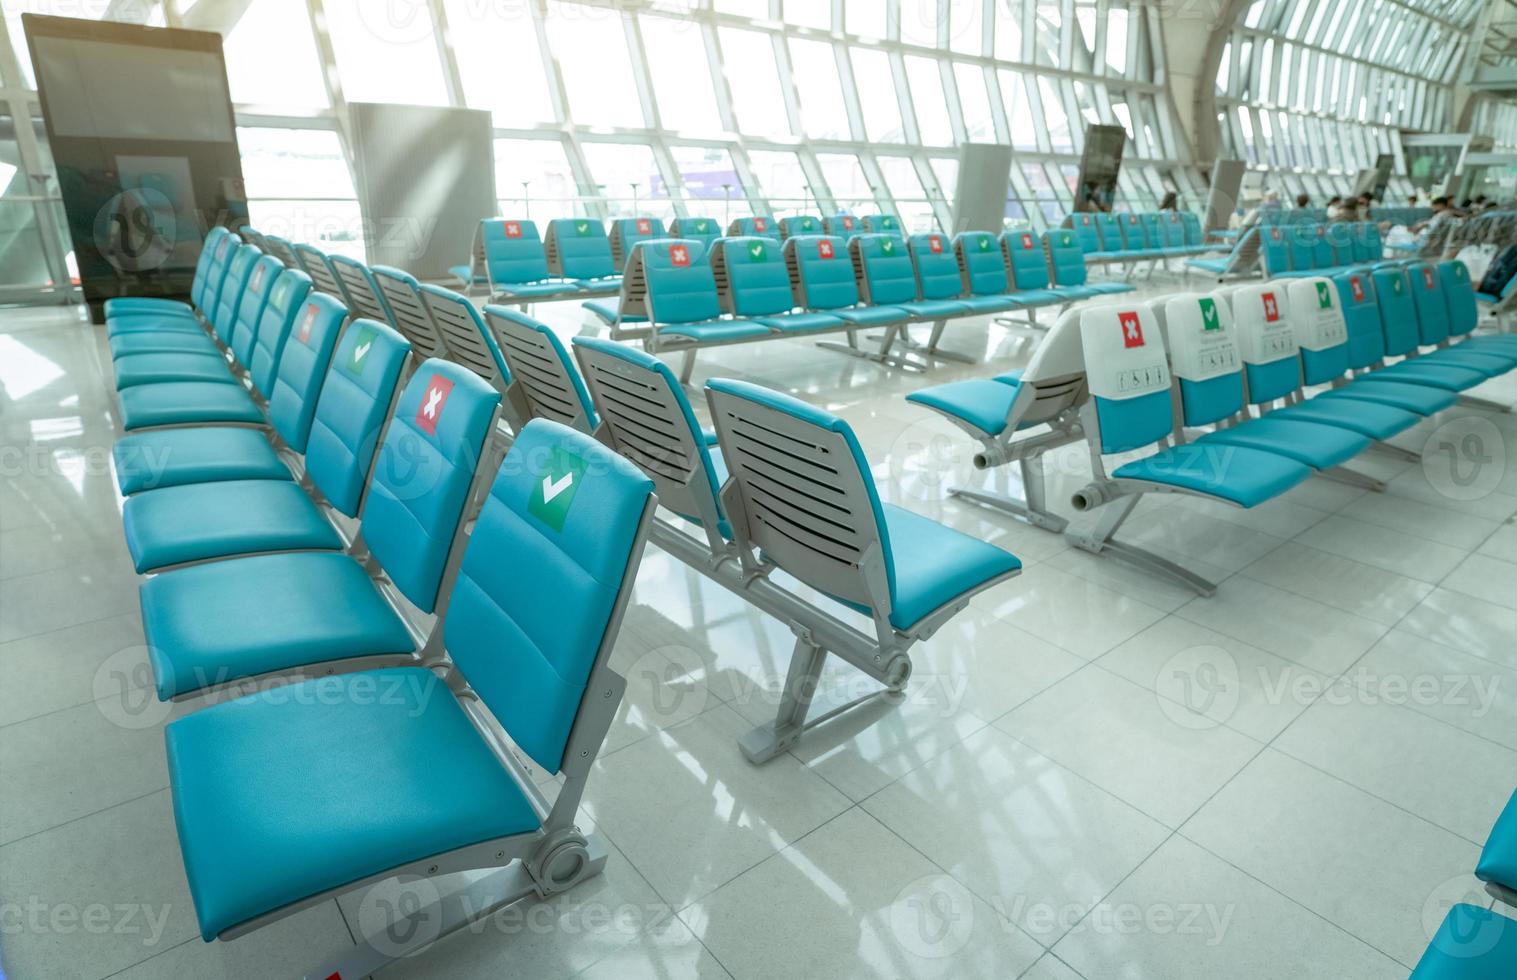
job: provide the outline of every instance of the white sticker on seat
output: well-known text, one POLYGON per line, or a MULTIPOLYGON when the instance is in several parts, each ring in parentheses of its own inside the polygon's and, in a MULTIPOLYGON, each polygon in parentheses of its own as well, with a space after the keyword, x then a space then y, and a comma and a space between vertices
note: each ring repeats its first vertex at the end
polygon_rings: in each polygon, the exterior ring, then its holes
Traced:
POLYGON ((1170 376, 1165 349, 1158 324, 1151 309, 1144 303, 1116 305, 1085 310, 1081 316, 1081 333, 1088 387, 1092 394, 1108 399, 1123 400, 1170 389, 1170 376))
POLYGON ((1284 288, 1274 284, 1255 284, 1238 287, 1232 294, 1232 313, 1238 344, 1245 363, 1259 365, 1297 356, 1297 343, 1292 328, 1289 305, 1284 288))
POLYGON ((1317 277, 1293 281, 1287 288, 1288 302, 1292 327, 1300 347, 1310 351, 1321 351, 1343 344, 1347 339, 1346 323, 1340 306, 1336 287, 1329 279, 1317 277))
POLYGON ((1186 380, 1199 382, 1240 371, 1241 363, 1228 303, 1223 297, 1186 292, 1169 298, 1164 305, 1171 365, 1175 376, 1186 380))

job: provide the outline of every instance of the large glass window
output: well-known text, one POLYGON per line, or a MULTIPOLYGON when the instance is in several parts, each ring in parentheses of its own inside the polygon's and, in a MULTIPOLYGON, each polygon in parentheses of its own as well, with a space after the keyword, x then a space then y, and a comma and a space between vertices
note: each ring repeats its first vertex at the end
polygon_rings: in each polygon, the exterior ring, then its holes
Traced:
MULTIPOLYGON (((346 100, 444 106, 448 101, 437 40, 430 11, 424 3, 374 3, 370 0, 324 0, 323 5, 346 100)), ((264 52, 264 70, 278 70, 266 61, 271 53, 264 52)))
POLYGON ((322 108, 329 104, 305 2, 301 0, 266 0, 249 6, 223 41, 231 99, 237 103, 253 103, 278 107, 322 108), (270 51, 278 51, 278 70, 269 70, 268 57, 270 51))
POLYGON ((672 216, 667 186, 656 164, 652 150, 648 145, 586 142, 583 149, 592 180, 600 196, 605 200, 612 217, 627 217, 650 214, 662 217, 672 216))
POLYGON ((556 217, 577 216, 585 213, 576 181, 561 143, 556 140, 496 139, 494 146, 496 192, 502 215, 521 216, 541 223, 556 217))
POLYGON ((601 128, 641 128, 645 125, 633 77, 622 14, 612 9, 571 4, 558 4, 549 8, 547 35, 564 80, 571 118, 578 124, 601 128))
POLYGON ((923 57, 907 56, 905 62, 920 138, 925 145, 944 146, 953 144, 953 131, 947 112, 947 106, 937 61, 923 57))
POLYGON ((807 136, 820 139, 848 139, 851 134, 833 44, 819 41, 792 39, 790 43, 791 64, 800 105, 803 128, 807 136))
POLYGON ((740 177, 727 150, 722 148, 675 145, 670 150, 689 214, 721 219, 724 227, 734 218, 747 216, 751 213, 740 177))
POLYGON ((728 84, 731 90, 734 111, 740 131, 772 136, 790 133, 790 127, 770 36, 759 32, 723 27, 719 33, 728 84))
POLYGON ((853 47, 850 54, 862 114, 868 139, 875 143, 899 143, 905 140, 904 125, 889 58, 884 52, 869 48, 853 47))
POLYGON ((749 153, 752 169, 762 195, 776 213, 785 213, 812 210, 816 208, 814 196, 796 154, 792 152, 754 150, 749 153))
POLYGON ((640 29, 651 75, 662 127, 666 130, 693 135, 718 133, 722 126, 706 58, 705 41, 700 26, 688 20, 656 16, 643 16, 640 20, 640 29))
POLYGON ((875 195, 860 165, 858 157, 852 154, 840 154, 818 153, 817 159, 836 207, 844 211, 855 213, 872 210, 875 195))
POLYGON ((496 127, 526 128, 554 119, 544 66, 533 18, 525 5, 481 4, 474 0, 445 0, 448 37, 455 53, 467 105, 490 110, 496 127))

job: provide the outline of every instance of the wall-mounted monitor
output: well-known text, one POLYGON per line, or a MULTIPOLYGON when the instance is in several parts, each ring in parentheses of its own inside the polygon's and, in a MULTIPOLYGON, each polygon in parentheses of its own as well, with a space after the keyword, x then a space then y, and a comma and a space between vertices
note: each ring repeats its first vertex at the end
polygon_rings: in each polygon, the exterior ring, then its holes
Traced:
POLYGON ((1086 128, 1084 148, 1082 155, 1077 186, 1076 211, 1110 211, 1115 200, 1122 157, 1127 135, 1123 126, 1091 125, 1086 128))
POLYGON ((97 319, 105 299, 123 295, 187 296, 204 233, 215 224, 237 227, 247 221, 247 207, 220 34, 27 14, 21 19, 30 45, 39 94, 85 298, 97 319))

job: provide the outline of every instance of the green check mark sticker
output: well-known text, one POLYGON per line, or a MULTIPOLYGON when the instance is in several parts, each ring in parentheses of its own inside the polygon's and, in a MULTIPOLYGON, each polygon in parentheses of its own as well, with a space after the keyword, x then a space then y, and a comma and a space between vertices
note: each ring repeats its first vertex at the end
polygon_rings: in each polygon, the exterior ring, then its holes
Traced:
POLYGON ((1319 304, 1319 308, 1324 309, 1331 309, 1332 303, 1329 284, 1325 283, 1317 283, 1316 287, 1319 304))
POLYGON ((363 328, 356 336, 356 342, 345 366, 350 374, 357 375, 362 374, 365 358, 372 348, 376 333, 370 328, 363 328))
POLYGON ((555 531, 562 531, 569 512, 587 468, 587 463, 581 456, 555 447, 544 471, 534 474, 534 484, 528 504, 528 511, 555 531))
POLYGON ((582 236, 588 234, 590 230, 590 224, 586 221, 581 221, 576 223, 576 228, 577 234, 582 236))
POLYGON ((1220 320, 1215 302, 1210 298, 1204 297, 1199 300, 1199 304, 1203 319, 1203 331, 1216 331, 1221 329, 1220 320))
POLYGON ((762 262, 767 260, 767 249, 765 243, 759 242, 753 242, 748 247, 751 262, 762 262))

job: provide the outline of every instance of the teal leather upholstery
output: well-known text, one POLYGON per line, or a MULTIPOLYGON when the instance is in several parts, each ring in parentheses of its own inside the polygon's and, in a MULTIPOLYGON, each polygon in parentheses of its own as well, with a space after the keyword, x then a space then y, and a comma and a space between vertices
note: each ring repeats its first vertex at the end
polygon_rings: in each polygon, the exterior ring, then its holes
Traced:
POLYGON ((729 235, 739 237, 766 236, 779 241, 781 237, 780 226, 772 216, 761 215, 751 217, 739 218, 734 220, 728 230, 729 235))
POLYGON ((117 441, 112 450, 119 491, 125 496, 156 488, 214 481, 267 479, 288 480, 291 474, 262 432, 248 428, 211 427, 169 429, 127 435, 117 441))
POLYGON ((716 220, 706 217, 677 217, 670 221, 667 234, 671 237, 703 242, 709 252, 711 243, 723 235, 723 230, 716 220))
POLYGON ((570 279, 581 280, 600 279, 614 276, 619 271, 613 263, 610 241, 603 226, 598 219, 578 218, 574 219, 557 219, 550 222, 549 233, 556 249, 559 274, 570 279))
POLYGON ((865 231, 863 224, 859 219, 850 214, 842 214, 823 217, 822 230, 825 234, 840 238, 846 241, 865 231))
POLYGON ((112 365, 116 389, 120 390, 143 384, 189 381, 236 384, 236 380, 224 356, 212 349, 200 352, 168 351, 129 354, 114 359, 112 365))
POLYGON ((1114 478, 1141 480, 1184 489, 1220 498, 1245 508, 1250 508, 1282 494, 1307 479, 1313 471, 1304 464, 1269 452, 1238 446, 1188 444, 1168 449, 1121 466, 1111 474, 1114 478))
MULTIPOLYGON (((843 238, 817 235, 788 242, 783 246, 788 260, 794 263, 799 275, 799 305, 818 311, 840 311, 856 306, 860 298, 853 264, 850 260, 850 246, 843 238)), ((827 322, 834 326, 841 322, 837 316, 830 316, 827 322)))
POLYGON ((261 256, 254 261, 233 321, 231 336, 227 343, 237 363, 246 370, 250 368, 257 337, 265 307, 282 267, 278 260, 271 256, 261 256))
POLYGON ((415 645, 404 623, 381 595, 361 565, 346 554, 327 551, 252 556, 182 568, 153 577, 140 586, 143 627, 159 700, 169 700, 206 688, 253 677, 364 656, 411 653, 415 645))
POLYGON ((492 486, 471 535, 443 627, 446 650, 517 745, 548 772, 559 772, 566 744, 598 652, 602 649, 640 528, 640 519, 653 491, 652 482, 632 464, 588 436, 546 419, 535 419, 524 426, 492 486), (505 555, 532 555, 532 561, 501 560, 505 555), (555 501, 547 497, 549 487, 560 487, 555 501))
POLYGON ((1010 287, 1005 258, 997 237, 988 232, 964 232, 954 238, 955 254, 961 269, 961 282, 968 295, 964 300, 968 308, 976 312, 995 312, 1017 308, 1031 302, 1031 297, 1006 295, 1010 287))
POLYGON ((782 239, 805 236, 824 235, 824 227, 821 219, 813 215, 794 215, 779 219, 780 234, 782 239))
MULTIPOLYGON (((641 256, 647 287, 647 300, 655 322, 662 325, 702 324, 720 318, 722 313, 711 266, 701 258, 703 246, 700 242, 666 239, 642 243, 635 247, 635 253, 641 256)), ((767 332, 766 328, 758 327, 759 332, 767 332)))
POLYGON ((233 555, 292 550, 337 550, 345 545, 341 537, 297 484, 270 479, 174 486, 144 491, 127 499, 121 515, 127 544, 137 572, 144 573, 172 565, 233 555))
POLYGON ((861 219, 863 230, 873 233, 883 232, 895 234, 899 234, 902 230, 899 218, 895 215, 883 214, 866 215, 861 219))
POLYGON ((1018 393, 1019 385, 1017 380, 1003 376, 993 379, 974 379, 933 386, 908 394, 905 400, 936 410, 960 420, 987 435, 998 435, 1005 431, 1007 417, 1018 393))
POLYGON ((1277 413, 1272 412, 1262 417, 1251 419, 1233 427, 1217 430, 1197 440, 1198 444, 1237 446, 1267 451, 1305 464, 1317 470, 1325 470, 1346 462, 1368 447, 1370 440, 1366 436, 1333 424, 1324 424, 1301 417, 1276 417, 1277 413))
MULTIPOLYGON (((1052 285, 1061 296, 1076 299, 1097 295, 1111 295, 1134 291, 1136 287, 1129 283, 1119 282, 1090 282, 1081 240, 1076 231, 1069 229, 1055 229, 1044 233, 1042 239, 1053 275, 1052 285)), ((1083 228, 1089 237, 1094 237, 1094 226, 1077 223, 1076 228, 1083 228)), ((1079 216, 1088 219, 1090 215, 1079 216)))
POLYGON ((712 253, 713 273, 724 276, 730 301, 727 312, 743 317, 766 316, 790 312, 796 306, 783 249, 768 237, 724 238, 712 253))
POLYGON ((400 378, 412 345, 390 327, 371 320, 357 320, 345 331, 333 355, 310 426, 306 451, 306 469, 334 508, 345 514, 356 514, 374 454, 400 378))
POLYGON ((257 327, 248 364, 249 376, 255 389, 267 399, 271 395, 284 350, 297 314, 301 313, 305 300, 311 289, 311 279, 303 273, 295 270, 288 270, 278 275, 269 290, 257 327))
POLYGON ((1517 974, 1517 922, 1495 911, 1460 902, 1450 909, 1412 974, 1409 980, 1508 980, 1517 974))
POLYGON ((296 305, 292 299, 286 340, 278 358, 278 371, 271 384, 268 402, 268 414, 273 427, 293 452, 302 453, 306 451, 321 389, 330 369, 332 355, 348 311, 340 302, 327 294, 309 293, 296 305))
POLYGON ((362 516, 362 535, 372 554, 407 598, 424 612, 432 612, 446 559, 499 405, 500 395, 476 374, 459 365, 432 358, 421 365, 402 391, 377 457, 362 516))
POLYGON ((1475 872, 1482 881, 1498 884, 1517 893, 1517 792, 1514 792, 1489 833, 1475 872))
POLYGON ((944 236, 936 234, 920 234, 907 239, 907 246, 913 266, 919 300, 894 304, 916 317, 927 319, 942 319, 963 315, 971 311, 968 305, 958 301, 963 291, 961 272, 950 241, 944 236))
POLYGON ((254 695, 210 707, 169 724, 165 736, 176 826, 191 894, 204 940, 271 911, 393 867, 487 840, 529 832, 541 826, 529 803, 441 681, 422 667, 405 667, 318 678, 273 695, 254 695))
POLYGON ((151 427, 182 424, 229 423, 259 424, 264 421, 263 416, 247 392, 240 386, 209 382, 173 382, 130 387, 119 393, 122 427, 128 432, 151 427))
POLYGON ((480 231, 486 265, 490 282, 496 289, 506 289, 523 284, 540 282, 549 278, 546 257, 535 222, 523 219, 488 219, 481 222, 480 231))
POLYGON ((1037 235, 1029 231, 1009 231, 1002 234, 1002 241, 1011 278, 1018 296, 1030 303, 1039 304, 1057 303, 1062 299, 1058 292, 1049 289, 1049 276, 1046 256, 1037 235))
POLYGON ((623 267, 627 258, 639 242, 668 238, 662 219, 648 217, 618 219, 611 221, 610 243, 614 260, 619 258, 623 267))

